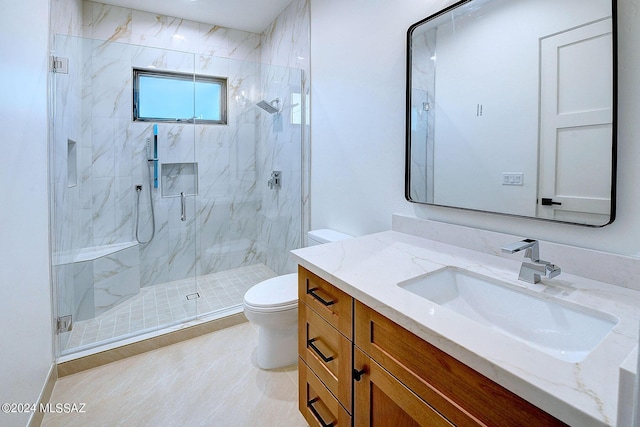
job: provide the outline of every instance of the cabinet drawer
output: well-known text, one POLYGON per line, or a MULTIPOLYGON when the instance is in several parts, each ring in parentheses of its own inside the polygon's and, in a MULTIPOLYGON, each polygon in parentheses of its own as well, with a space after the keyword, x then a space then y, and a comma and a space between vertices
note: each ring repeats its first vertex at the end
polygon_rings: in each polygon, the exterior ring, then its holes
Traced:
POLYGON ((299 317, 299 326, 298 353, 307 364, 347 410, 351 412, 352 347, 352 343, 336 329, 327 322, 305 304, 300 302, 298 311, 299 317))
POLYGON ((534 419, 536 426, 566 426, 562 422, 460 362, 356 300, 355 309, 355 344, 379 363, 394 376, 453 423, 459 426, 530 426, 534 419))
POLYGON ((299 409, 310 426, 314 426, 351 427, 351 417, 335 398, 324 386, 302 359, 300 359, 299 368, 299 409))
POLYGON ((354 386, 354 390, 356 397, 354 411, 354 417, 357 426, 382 427, 392 426, 415 427, 452 427, 453 425, 433 408, 426 403, 372 359, 356 348, 355 353, 355 368, 358 372, 354 386))
POLYGON ((323 279, 305 269, 301 265, 298 268, 299 292, 299 298, 323 318, 337 329, 350 340, 352 339, 353 298, 323 279))

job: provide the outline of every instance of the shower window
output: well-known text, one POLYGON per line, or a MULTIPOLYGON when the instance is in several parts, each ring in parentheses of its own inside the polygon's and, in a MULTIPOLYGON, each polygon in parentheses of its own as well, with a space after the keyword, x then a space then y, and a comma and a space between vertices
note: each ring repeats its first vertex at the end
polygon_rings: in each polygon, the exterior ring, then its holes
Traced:
POLYGON ((133 121, 151 121, 223 124, 227 124, 227 98, 226 79, 218 77, 139 69, 133 69, 134 80, 133 91, 133 121))

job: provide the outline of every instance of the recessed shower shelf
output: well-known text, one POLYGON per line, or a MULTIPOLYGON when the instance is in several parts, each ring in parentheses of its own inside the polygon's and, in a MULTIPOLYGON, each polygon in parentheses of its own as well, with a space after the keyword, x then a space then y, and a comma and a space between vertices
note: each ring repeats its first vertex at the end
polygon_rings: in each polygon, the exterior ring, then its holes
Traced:
POLYGON ((77 144, 75 141, 68 139, 67 142, 67 187, 69 188, 76 187, 78 182, 78 167, 77 144))
POLYGON ((198 194, 198 182, 197 163, 163 163, 161 166, 161 193, 163 198, 174 197, 180 197, 182 192, 186 196, 194 196, 198 194))

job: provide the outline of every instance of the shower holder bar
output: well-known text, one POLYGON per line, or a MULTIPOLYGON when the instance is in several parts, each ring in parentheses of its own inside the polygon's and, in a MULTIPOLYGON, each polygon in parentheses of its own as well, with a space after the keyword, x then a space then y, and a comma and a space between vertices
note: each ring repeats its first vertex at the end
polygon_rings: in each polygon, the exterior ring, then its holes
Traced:
POLYGON ((180 195, 181 199, 181 221, 186 221, 186 194, 183 192, 182 191, 180 195))

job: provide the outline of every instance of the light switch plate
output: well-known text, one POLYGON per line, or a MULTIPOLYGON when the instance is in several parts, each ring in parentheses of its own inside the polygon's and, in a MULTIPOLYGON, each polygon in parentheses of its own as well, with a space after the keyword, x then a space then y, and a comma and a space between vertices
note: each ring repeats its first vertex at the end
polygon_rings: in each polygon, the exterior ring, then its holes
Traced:
POLYGON ((523 185, 523 173, 506 172, 502 172, 502 185, 521 186, 523 185))

